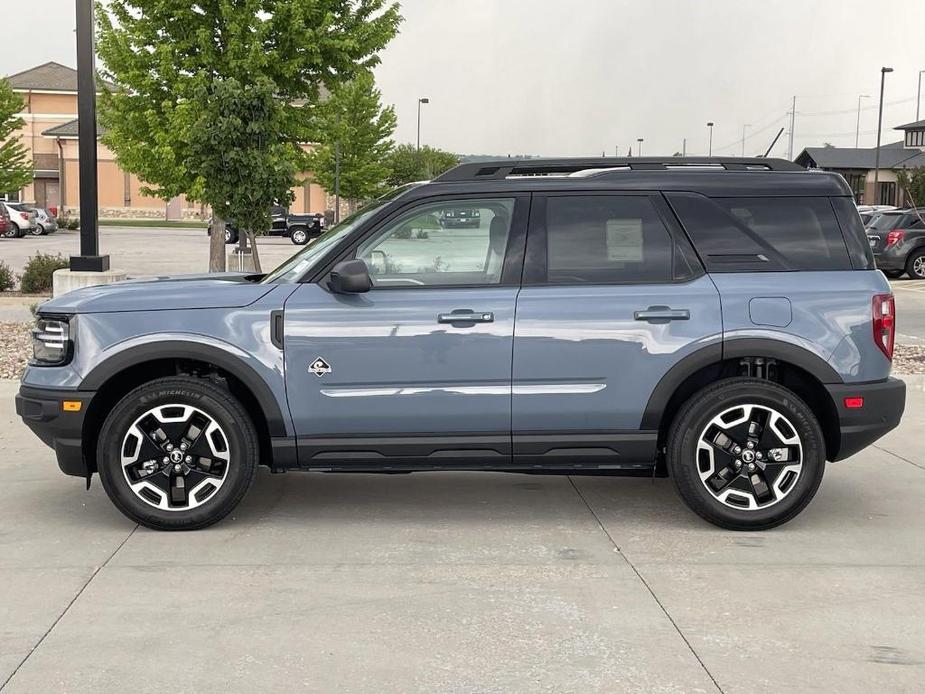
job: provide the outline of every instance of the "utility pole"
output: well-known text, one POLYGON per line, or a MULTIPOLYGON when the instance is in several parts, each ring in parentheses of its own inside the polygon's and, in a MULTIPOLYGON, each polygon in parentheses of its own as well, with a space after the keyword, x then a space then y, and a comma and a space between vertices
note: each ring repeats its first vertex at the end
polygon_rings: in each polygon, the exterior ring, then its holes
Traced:
POLYGON ((429 98, 419 98, 417 106, 417 140, 416 151, 420 151, 420 144, 421 138, 420 134, 421 130, 421 108, 422 104, 429 104, 429 98))
POLYGON ((874 188, 874 205, 880 204, 879 177, 880 151, 881 145, 882 120, 884 95, 885 79, 886 74, 894 70, 890 67, 881 67, 881 76, 880 99, 879 106, 877 139, 875 157, 874 188))
POLYGON ((925 70, 921 70, 918 74, 918 81, 917 100, 916 121, 918 122, 920 119, 921 91, 922 87, 922 75, 925 74, 925 70))
POLYGON ((789 136, 788 159, 793 162, 794 136, 796 105, 796 96, 793 96, 792 105, 792 109, 790 113, 791 117, 790 131, 789 136))
POLYGON ((751 127, 751 124, 743 124, 743 129, 741 154, 743 158, 745 155, 745 150, 746 132, 749 127, 751 127))
POLYGON ((708 156, 712 157, 712 148, 713 134, 714 122, 710 121, 711 122, 707 122, 707 126, 709 129, 709 143, 708 156))
POLYGON ((686 157, 687 145, 687 140, 688 139, 684 138, 682 144, 682 157, 686 157))
POLYGON ((614 148, 615 156, 616 157, 618 157, 619 156, 618 151, 618 147, 616 144, 614 148))
POLYGON ((861 100, 865 98, 870 98, 870 95, 859 95, 858 100, 857 120, 856 129, 856 139, 855 148, 857 149, 859 146, 859 135, 861 112, 861 100))
POLYGON ((641 157, 642 155, 642 144, 644 140, 644 138, 637 138, 638 147, 637 148, 637 156, 641 157))

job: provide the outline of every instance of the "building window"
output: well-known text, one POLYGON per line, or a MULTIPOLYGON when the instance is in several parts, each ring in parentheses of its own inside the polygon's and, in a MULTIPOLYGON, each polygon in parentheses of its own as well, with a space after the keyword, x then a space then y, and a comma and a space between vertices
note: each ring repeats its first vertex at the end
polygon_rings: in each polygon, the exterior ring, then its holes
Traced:
POLYGON ((897 186, 896 182, 879 182, 879 189, 880 187, 878 198, 873 204, 892 205, 896 205, 897 186))

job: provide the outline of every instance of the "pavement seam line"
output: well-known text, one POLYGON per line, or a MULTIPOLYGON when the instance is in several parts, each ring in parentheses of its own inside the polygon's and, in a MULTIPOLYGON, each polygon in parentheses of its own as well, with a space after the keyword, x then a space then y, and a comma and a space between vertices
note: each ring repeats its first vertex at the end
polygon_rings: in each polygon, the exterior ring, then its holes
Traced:
POLYGON ((688 639, 684 634, 665 606, 640 572, 621 549, 603 523, 601 519, 588 502, 575 483, 572 476, 568 476, 569 483, 619 555, 632 570, 651 596, 696 660, 715 686, 716 690, 722 694, 726 694, 714 676, 707 667, 688 639))
POLYGON ((2 684, 0 684, 0 692, 2 692, 28 660, 38 649, 77 600, 102 569, 106 567, 115 556, 134 534, 139 527, 137 524, 135 526, 103 563, 96 568, 55 620, 2 684))
POLYGON ((873 445, 873 447, 881 451, 899 459, 911 465, 920 469, 925 470, 925 466, 923 466, 908 459, 900 455, 878 445, 873 445))

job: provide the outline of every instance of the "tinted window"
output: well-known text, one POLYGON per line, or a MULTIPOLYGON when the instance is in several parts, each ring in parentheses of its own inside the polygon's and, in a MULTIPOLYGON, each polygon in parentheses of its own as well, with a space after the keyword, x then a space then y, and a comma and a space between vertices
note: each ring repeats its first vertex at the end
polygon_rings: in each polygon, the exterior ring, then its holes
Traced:
POLYGON ((896 227, 902 219, 903 215, 895 213, 884 213, 879 216, 869 225, 869 229, 877 231, 889 231, 896 227))
POLYGON ((835 210, 838 222, 841 227, 852 265, 856 269, 875 269, 874 260, 865 230, 862 224, 863 215, 859 215, 851 198, 837 198, 831 198, 832 205, 835 210))
POLYGON ((669 282, 672 278, 672 240, 649 199, 638 196, 551 196, 547 200, 546 231, 547 235, 547 281, 553 283, 669 282))
POLYGON ((477 199, 446 201, 418 206, 388 224, 358 248, 356 257, 366 261, 374 287, 405 286, 495 285, 500 283, 515 202, 511 199, 477 199))

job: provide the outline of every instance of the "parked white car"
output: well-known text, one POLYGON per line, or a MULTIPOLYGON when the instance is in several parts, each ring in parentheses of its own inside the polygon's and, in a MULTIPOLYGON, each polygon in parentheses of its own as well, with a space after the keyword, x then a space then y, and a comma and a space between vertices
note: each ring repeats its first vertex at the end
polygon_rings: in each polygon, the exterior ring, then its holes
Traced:
POLYGON ((35 235, 41 235, 43 232, 39 226, 35 210, 24 204, 6 201, 5 204, 9 212, 11 221, 14 225, 18 227, 20 237, 24 236, 28 233, 35 235))

